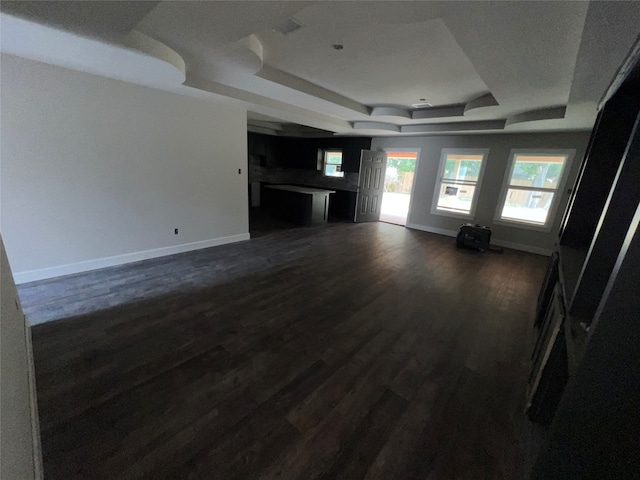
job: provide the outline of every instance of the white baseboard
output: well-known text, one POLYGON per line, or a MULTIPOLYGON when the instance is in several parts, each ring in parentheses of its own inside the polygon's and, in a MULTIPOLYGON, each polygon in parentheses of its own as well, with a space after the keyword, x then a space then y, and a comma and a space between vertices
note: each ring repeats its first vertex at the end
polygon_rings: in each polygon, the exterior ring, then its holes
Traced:
MULTIPOLYGON (((493 245, 536 254, 547 256, 551 256, 553 250, 529 245, 516 243, 492 238, 491 243, 493 245)), ((408 223, 406 227, 431 233, 434 233, 451 237, 456 237, 458 232, 456 231, 443 229, 434 227, 430 227, 412 223, 408 223)))
POLYGON ((541 255, 546 256, 551 256, 553 250, 529 245, 505 241, 497 239, 492 239, 490 244, 498 246, 512 249, 541 255))
POLYGON ((249 240, 251 235, 247 233, 177 245, 119 255, 52 267, 15 273, 14 278, 16 284, 20 284, 40 280, 88 271, 113 266, 170 255, 201 249, 249 240))
POLYGON ((450 230, 433 227, 426 226, 412 223, 407 223, 405 227, 432 233, 434 233, 451 237, 457 237, 457 231, 450 230))

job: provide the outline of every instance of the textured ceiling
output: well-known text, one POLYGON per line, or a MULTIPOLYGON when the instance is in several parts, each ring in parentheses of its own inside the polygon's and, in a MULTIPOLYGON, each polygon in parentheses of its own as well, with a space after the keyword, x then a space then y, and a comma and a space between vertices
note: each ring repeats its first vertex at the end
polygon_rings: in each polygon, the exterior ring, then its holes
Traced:
POLYGON ((398 105, 409 107, 424 98, 433 105, 445 105, 465 102, 487 91, 487 87, 442 20, 435 19, 421 22, 401 25, 383 24, 373 26, 356 23, 345 31, 332 25, 334 32, 323 25, 309 26, 286 36, 275 31, 265 32, 259 35, 265 51, 264 61, 270 66, 298 76, 325 88, 367 105, 398 105), (335 50, 327 39, 344 46, 344 50, 335 50))
POLYGON ((221 98, 243 105, 259 118, 280 119, 282 124, 297 123, 341 134, 393 135, 454 132, 570 130, 591 128, 599 100, 640 32, 640 2, 519 1, 515 2, 377 2, 357 1, 333 2, 226 1, 208 2, 76 2, 3 2, 0 6, 3 12, 2 51, 116 78, 127 78, 127 59, 115 62, 112 54, 101 63, 85 38, 61 33, 45 47, 31 29, 27 36, 5 13, 111 43, 150 54, 160 63, 171 56, 173 66, 181 62, 187 75, 183 85, 137 75, 133 81, 191 96, 221 98), (95 61, 85 67, 69 56, 79 51, 95 61), (428 110, 411 107, 423 98, 434 106, 428 110), (169 54, 155 55, 159 41, 169 54), (336 43, 345 46, 340 51, 331 47, 336 43))
POLYGON ((4 12, 31 19, 37 22, 74 31, 82 34, 107 38, 114 38, 127 33, 148 13, 158 5, 160 1, 134 1, 124 2, 95 0, 91 1, 81 1, 47 0, 35 1, 13 0, 11 1, 1 1, 0 8, 4 12))

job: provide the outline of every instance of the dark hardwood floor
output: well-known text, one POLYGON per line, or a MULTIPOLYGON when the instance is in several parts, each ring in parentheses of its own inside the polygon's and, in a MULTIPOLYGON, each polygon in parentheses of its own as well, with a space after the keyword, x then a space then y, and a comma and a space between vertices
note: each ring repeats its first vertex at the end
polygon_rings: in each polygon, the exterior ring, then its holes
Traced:
POLYGON ((456 250, 453 239, 378 222, 282 230, 245 242, 20 286, 25 312, 34 320, 63 319, 32 327, 46 479, 192 478, 197 479, 526 479, 542 434, 523 415, 535 301, 547 259, 507 249, 503 255, 456 250))
POLYGON ((301 227, 292 222, 276 218, 274 218, 270 209, 263 207, 253 207, 249 209, 249 228, 252 239, 286 229, 296 228, 301 227))

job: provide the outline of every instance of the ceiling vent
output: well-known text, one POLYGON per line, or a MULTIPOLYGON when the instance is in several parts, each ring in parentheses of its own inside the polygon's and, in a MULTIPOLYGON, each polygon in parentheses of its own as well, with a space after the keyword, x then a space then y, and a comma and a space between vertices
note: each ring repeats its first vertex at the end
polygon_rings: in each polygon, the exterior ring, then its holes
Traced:
POLYGON ((421 103, 417 103, 410 105, 414 108, 426 108, 434 106, 430 103, 426 102, 419 102, 421 103))
POLYGON ((283 35, 287 35, 302 28, 305 25, 291 17, 288 17, 285 22, 275 28, 275 30, 283 34, 283 35))

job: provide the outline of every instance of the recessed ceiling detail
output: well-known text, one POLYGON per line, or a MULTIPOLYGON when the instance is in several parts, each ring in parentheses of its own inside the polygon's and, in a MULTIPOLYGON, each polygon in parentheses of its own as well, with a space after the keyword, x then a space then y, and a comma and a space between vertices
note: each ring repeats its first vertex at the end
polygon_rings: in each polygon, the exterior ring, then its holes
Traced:
MULTIPOLYGON (((387 134, 391 135, 502 130, 507 124, 509 132, 576 130, 590 130, 596 117, 598 103, 635 40, 640 19, 640 2, 535 2, 404 2, 378 1, 312 2, 294 1, 244 2, 222 0, 214 2, 2 2, 1 50, 9 54, 204 99, 227 102, 287 124, 297 123, 339 135, 387 134), (331 44, 344 45, 344 50, 336 51, 331 44)), ((266 131, 280 132, 265 125, 254 125, 266 131)))
POLYGON ((402 133, 414 133, 456 132, 495 130, 502 130, 505 126, 505 120, 489 120, 487 121, 455 122, 449 123, 410 124, 399 126, 394 124, 383 122, 371 122, 365 121, 352 123, 354 130, 379 131, 402 133))
POLYGON ((274 117, 274 112, 283 111, 287 111, 290 116, 290 121, 296 123, 305 124, 304 119, 311 119, 314 127, 328 131, 334 131, 337 125, 341 130, 350 130, 351 126, 349 122, 336 119, 318 112, 295 106, 291 106, 281 101, 266 97, 221 83, 212 81, 188 74, 186 79, 183 85, 189 89, 190 93, 197 92, 194 96, 200 97, 202 93, 207 92, 220 96, 225 97, 256 106, 253 111, 274 117))
POLYGON ((386 106, 375 106, 377 107, 372 107, 371 116, 390 116, 402 118, 411 118, 411 113, 408 109, 400 107, 386 106))
MULTIPOLYGON (((250 66, 248 71, 257 72, 262 68, 264 64, 263 55, 263 46, 258 38, 253 34, 251 34, 238 41, 237 44, 238 46, 245 47, 248 51, 252 53, 254 57, 248 63, 253 66, 253 68, 250 66)), ((244 55, 245 59, 248 55, 244 55)))
POLYGON ((264 79, 292 89, 324 100, 349 109, 362 114, 369 115, 371 110, 364 105, 344 96, 303 79, 264 64, 263 67, 256 75, 264 79))
POLYGON ((401 127, 390 123, 380 122, 376 122, 360 121, 358 122, 354 122, 353 125, 354 130, 378 130, 399 133, 401 132, 401 127))
POLYGON ((490 92, 480 96, 464 104, 446 105, 426 108, 410 109, 394 106, 378 106, 372 107, 371 116, 384 116, 415 119, 426 119, 439 118, 460 117, 472 110, 482 108, 497 106, 499 105, 497 101, 490 92))
MULTIPOLYGON (((436 18, 399 25, 377 20, 364 20, 363 10, 372 8, 372 2, 319 2, 304 8, 296 17, 303 19, 306 27, 286 37, 271 31, 257 33, 265 48, 265 63, 271 67, 294 75, 364 105, 410 105, 420 98, 426 98, 435 105, 448 105, 462 103, 477 92, 488 91, 487 86, 442 19, 436 18), (335 50, 328 44, 341 44, 345 46, 340 52, 335 50)), ((391 18, 396 16, 393 10, 403 9, 400 2, 380 2, 391 18)), ((413 4, 415 9, 428 11, 430 7, 413 4)))
POLYGON ((124 43, 119 45, 105 43, 96 39, 83 38, 73 33, 42 25, 1 13, 2 52, 21 57, 52 64, 84 72, 133 83, 157 87, 181 85, 185 80, 185 63, 180 55, 167 46, 137 31, 133 31, 124 37, 124 43))
POLYGON ((508 127, 512 125, 537 121, 546 120, 564 119, 566 111, 566 106, 555 107, 533 110, 514 115, 508 118, 505 126, 508 127))
POLYGON ((432 118, 455 117, 461 116, 464 114, 464 110, 465 106, 461 104, 457 105, 453 105, 434 107, 418 109, 411 111, 411 119, 427 119, 432 118))
POLYGON ((468 102, 467 103, 464 108, 464 114, 472 110, 489 107, 498 106, 499 104, 495 97, 491 93, 487 93, 468 102))
POLYGON ((174 66, 183 76, 181 83, 186 79, 186 69, 184 60, 178 53, 162 43, 136 30, 132 30, 124 37, 123 44, 141 53, 145 53, 169 64, 174 66))
POLYGON ((505 126, 505 120, 488 120, 486 121, 460 122, 450 123, 421 124, 413 125, 404 125, 401 129, 401 133, 424 133, 447 132, 460 132, 473 131, 496 130, 502 130, 505 126))

